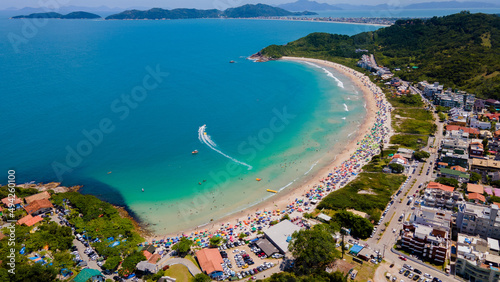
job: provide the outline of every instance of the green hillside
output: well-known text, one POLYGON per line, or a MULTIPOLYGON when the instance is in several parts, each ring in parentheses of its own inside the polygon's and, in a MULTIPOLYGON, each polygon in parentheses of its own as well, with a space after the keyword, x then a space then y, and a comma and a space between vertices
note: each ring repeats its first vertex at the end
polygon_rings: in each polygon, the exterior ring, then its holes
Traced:
POLYGON ((322 33, 314 33, 283 46, 273 45, 265 48, 260 52, 265 57, 278 58, 285 55, 319 58, 340 62, 352 66, 360 57, 362 53, 355 53, 356 48, 365 49, 374 54, 378 64, 393 68, 401 68, 394 74, 404 79, 415 82, 425 80, 431 82, 438 81, 445 84, 445 87, 459 88, 482 97, 490 97, 500 99, 500 17, 492 14, 471 14, 467 11, 444 17, 436 17, 426 20, 415 19, 411 20, 398 20, 394 25, 371 32, 366 32, 351 36, 322 33))

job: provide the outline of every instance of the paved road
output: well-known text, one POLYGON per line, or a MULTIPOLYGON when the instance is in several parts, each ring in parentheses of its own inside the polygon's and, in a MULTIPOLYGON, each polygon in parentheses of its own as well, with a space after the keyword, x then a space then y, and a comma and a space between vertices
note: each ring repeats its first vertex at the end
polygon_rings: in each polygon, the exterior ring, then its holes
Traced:
POLYGON ((200 269, 191 261, 187 259, 181 258, 171 258, 159 264, 160 269, 161 268, 166 265, 171 265, 180 264, 186 266, 191 274, 194 276, 201 273, 200 269))

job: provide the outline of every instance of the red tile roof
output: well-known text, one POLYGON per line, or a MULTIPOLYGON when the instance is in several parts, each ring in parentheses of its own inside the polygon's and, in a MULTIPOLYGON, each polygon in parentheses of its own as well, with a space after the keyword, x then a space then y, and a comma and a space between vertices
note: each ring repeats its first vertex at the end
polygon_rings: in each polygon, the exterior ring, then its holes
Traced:
POLYGON ((461 130, 466 133, 473 134, 479 135, 479 130, 475 128, 471 128, 455 125, 447 125, 446 128, 447 131, 460 130, 461 130))
POLYGON ((466 169, 462 167, 457 165, 458 166, 452 166, 451 169, 454 170, 464 172, 466 172, 466 169))
POLYGON ((221 263, 223 263, 223 260, 220 253, 218 249, 202 249, 196 253, 197 258, 199 263, 202 270, 208 274, 210 274, 216 271, 218 271, 222 272, 223 270, 221 263))
POLYGON ((37 223, 43 220, 44 219, 40 216, 36 216, 34 217, 30 215, 28 215, 22 218, 17 221, 17 224, 20 225, 24 224, 28 226, 32 226, 37 223))
POLYGON ((32 202, 28 205, 24 207, 24 208, 28 214, 31 214, 42 209, 49 208, 53 208, 53 206, 51 202, 47 199, 44 199, 40 200, 36 200, 32 202))
POLYGON ((482 202, 486 202, 486 200, 484 196, 480 194, 476 193, 469 193, 468 196, 469 199, 472 200, 478 200, 482 202))
POLYGON ((475 193, 482 194, 484 193, 484 189, 482 185, 475 184, 469 183, 467 183, 467 192, 470 193, 475 193))
POLYGON ((454 187, 449 186, 445 185, 435 182, 430 182, 427 187, 427 188, 432 189, 438 189, 449 192, 453 192, 454 191, 454 187))
POLYGON ((159 259, 160 261, 161 257, 159 254, 153 254, 148 260, 149 263, 156 264, 158 261, 159 259))
POLYGON ((44 191, 43 192, 33 195, 24 198, 24 199, 28 205, 32 202, 36 200, 49 199, 51 197, 49 193, 50 192, 44 191))
MULTIPOLYGON (((6 197, 1 200, 4 205, 7 206, 11 203, 10 198, 8 197, 6 197)), ((14 205, 21 204, 22 200, 20 198, 16 197, 15 198, 15 199, 13 203, 14 205)))
POLYGON ((145 250, 144 249, 143 253, 146 258, 146 260, 149 260, 152 256, 152 255, 149 251, 145 250))

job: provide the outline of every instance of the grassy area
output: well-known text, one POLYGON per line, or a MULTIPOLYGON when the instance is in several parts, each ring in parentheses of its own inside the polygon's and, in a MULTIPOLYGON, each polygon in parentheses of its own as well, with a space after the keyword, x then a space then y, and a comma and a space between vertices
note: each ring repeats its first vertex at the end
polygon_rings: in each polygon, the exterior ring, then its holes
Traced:
POLYGON ((386 96, 388 101, 396 108, 422 108, 424 104, 423 103, 420 97, 417 95, 398 97, 387 95, 386 96))
POLYGON ((425 121, 433 121, 433 116, 431 112, 424 109, 415 109, 411 108, 405 109, 397 108, 399 109, 395 109, 392 113, 395 115, 398 115, 402 117, 411 118, 416 120, 425 121))
POLYGON ((402 175, 379 173, 360 173, 358 177, 347 185, 342 189, 332 192, 318 205, 318 209, 327 209, 338 210, 353 209, 368 213, 372 220, 378 220, 380 216, 380 211, 384 210, 392 195, 400 186, 406 178, 406 176, 402 175), (370 193, 359 194, 360 191, 366 191, 370 193))
POLYGON ((183 265, 179 264, 178 264, 170 266, 168 270, 166 270, 164 275, 170 277, 175 278, 177 282, 189 282, 193 276, 190 273, 187 267, 183 265))
POLYGON ((401 133, 416 134, 425 135, 429 135, 434 133, 436 129, 435 128, 435 124, 431 121, 424 121, 406 118, 407 119, 400 120, 394 119, 394 129, 401 133))
POLYGON ((391 159, 387 156, 391 154, 395 154, 398 150, 384 150, 384 158, 383 158, 379 155, 373 157, 371 161, 363 167, 363 171, 366 172, 382 172, 383 168, 388 165, 391 159))
POLYGON ((185 256, 185 259, 187 259, 191 261, 200 269, 201 269, 197 261, 192 255, 189 254, 185 256))
MULTIPOLYGON (((358 270, 358 273, 354 281, 372 281, 375 272, 379 264, 375 265, 369 262, 364 262, 362 265, 354 261, 353 262, 353 257, 350 255, 345 255, 344 257, 345 261, 355 266, 354 269, 358 270)), ((349 281, 353 281, 351 280, 349 279, 349 281)))
POLYGON ((394 144, 398 144, 402 146, 403 147, 415 150, 418 150, 426 146, 429 136, 425 135, 410 135, 400 134, 396 134, 391 137, 390 143, 394 144), (420 139, 422 140, 419 144, 418 140, 420 139))

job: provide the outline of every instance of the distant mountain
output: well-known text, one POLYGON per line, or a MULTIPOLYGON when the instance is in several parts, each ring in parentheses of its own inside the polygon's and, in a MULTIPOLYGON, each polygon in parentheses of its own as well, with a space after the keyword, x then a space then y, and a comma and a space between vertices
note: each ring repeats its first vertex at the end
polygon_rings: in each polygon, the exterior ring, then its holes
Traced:
POLYGON ((101 16, 94 14, 86 12, 79 11, 77 12, 73 12, 66 15, 64 15, 57 13, 53 12, 43 13, 35 13, 28 15, 23 15, 11 17, 14 19, 31 18, 42 18, 63 19, 96 19, 101 18, 101 16))
POLYGON ((341 10, 341 8, 325 3, 319 3, 315 1, 303 0, 298 0, 298 1, 291 3, 282 4, 277 6, 278 7, 286 10, 293 11, 320 11, 337 10, 341 10))
POLYGON ((225 11, 222 11, 214 9, 209 10, 189 9, 183 9, 185 8, 169 10, 158 8, 154 8, 146 11, 136 10, 129 10, 106 17, 107 20, 120 20, 143 19, 182 19, 205 18, 246 18, 261 17, 284 16, 315 15, 317 13, 309 12, 292 12, 279 8, 263 4, 251 5, 253 4, 249 4, 238 7, 226 9, 225 11))
POLYGON ((223 13, 223 16, 230 18, 241 18, 264 17, 287 16, 314 15, 317 13, 310 12, 304 11, 306 12, 291 12, 281 8, 263 4, 257 4, 255 5, 249 4, 238 7, 226 9, 223 13))

